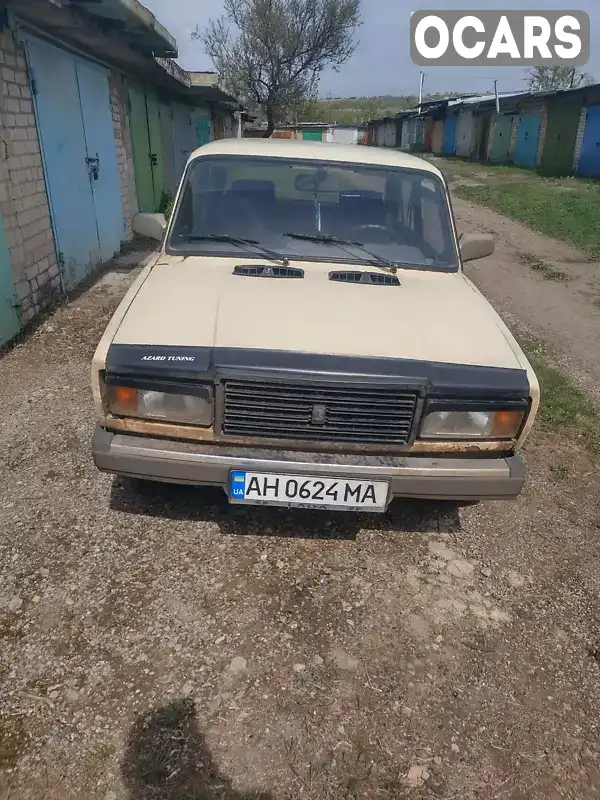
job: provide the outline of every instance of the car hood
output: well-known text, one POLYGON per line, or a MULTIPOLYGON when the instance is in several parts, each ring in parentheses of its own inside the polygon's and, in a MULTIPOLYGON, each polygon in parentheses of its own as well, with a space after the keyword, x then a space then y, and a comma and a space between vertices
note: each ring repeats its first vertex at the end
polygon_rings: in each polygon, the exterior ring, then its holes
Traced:
POLYGON ((398 270, 399 286, 342 283, 329 280, 329 270, 362 270, 385 273, 375 268, 308 262, 292 264, 305 270, 305 279, 250 277, 232 274, 236 264, 250 265, 241 259, 197 257, 164 257, 160 259, 141 286, 114 336, 113 344, 195 347, 236 348, 371 357, 387 357, 435 362, 519 368, 519 360, 503 330, 503 323, 487 301, 461 273, 440 273, 412 270, 398 270))

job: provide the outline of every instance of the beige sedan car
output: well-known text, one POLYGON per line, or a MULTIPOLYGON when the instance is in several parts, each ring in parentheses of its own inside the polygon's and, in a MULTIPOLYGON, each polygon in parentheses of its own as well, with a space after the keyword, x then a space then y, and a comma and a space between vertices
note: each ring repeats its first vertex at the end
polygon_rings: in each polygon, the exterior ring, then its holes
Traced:
POLYGON ((92 383, 97 422, 92 448, 98 469, 140 479, 221 487, 233 503, 357 511, 384 512, 394 497, 472 500, 516 498, 524 485, 525 469, 519 450, 531 430, 539 404, 539 385, 529 363, 504 323, 463 272, 464 262, 492 254, 494 241, 484 234, 458 237, 443 174, 425 160, 394 151, 366 147, 274 140, 223 140, 203 146, 189 158, 169 223, 160 215, 137 215, 133 229, 161 241, 160 254, 139 275, 108 325, 92 361, 92 383))

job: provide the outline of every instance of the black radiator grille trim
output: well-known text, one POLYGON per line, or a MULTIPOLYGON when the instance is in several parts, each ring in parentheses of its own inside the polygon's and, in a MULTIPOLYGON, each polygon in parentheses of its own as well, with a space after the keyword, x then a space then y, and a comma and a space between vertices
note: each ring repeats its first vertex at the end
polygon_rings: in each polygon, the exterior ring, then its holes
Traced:
POLYGON ((286 440, 298 440, 360 444, 407 444, 411 436, 419 395, 418 391, 402 390, 354 388, 349 386, 317 386, 309 384, 233 379, 224 382, 222 428, 223 435, 286 440), (320 424, 312 421, 314 405, 326 406, 325 421, 320 424))

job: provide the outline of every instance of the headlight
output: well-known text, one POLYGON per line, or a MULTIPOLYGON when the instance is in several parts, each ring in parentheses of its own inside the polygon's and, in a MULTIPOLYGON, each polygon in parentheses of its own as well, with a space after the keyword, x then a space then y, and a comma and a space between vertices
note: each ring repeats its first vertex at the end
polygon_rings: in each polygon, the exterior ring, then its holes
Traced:
POLYGON ((526 413, 525 409, 506 409, 504 410, 475 410, 469 411, 437 410, 427 413, 421 427, 420 437, 426 439, 482 439, 493 440, 511 439, 516 437, 522 425, 526 413))
POLYGON ((207 427, 211 425, 213 416, 211 387, 194 387, 194 394, 188 394, 177 392, 166 392, 130 387, 113 385, 108 388, 110 410, 113 415, 118 416, 134 417, 207 427))

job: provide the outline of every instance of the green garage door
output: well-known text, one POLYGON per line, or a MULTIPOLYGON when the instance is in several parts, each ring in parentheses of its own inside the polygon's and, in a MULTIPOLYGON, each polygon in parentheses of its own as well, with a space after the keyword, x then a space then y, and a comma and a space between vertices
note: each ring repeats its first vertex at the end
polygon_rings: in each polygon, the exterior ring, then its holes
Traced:
POLYGON ((210 118, 203 114, 198 114, 195 119, 196 141, 197 146, 200 147, 210 142, 211 140, 211 127, 210 118))
POLYGON ((495 120, 490 158, 491 162, 504 163, 508 161, 510 154, 510 146, 511 134, 514 117, 513 115, 500 115, 495 120))
POLYGON ((553 105, 548 107, 547 127, 542 157, 542 167, 547 171, 559 174, 571 174, 573 170, 573 162, 575 146, 580 117, 580 106, 572 103, 568 104, 553 105))
POLYGON ((20 328, 20 323, 16 308, 14 294, 14 287, 9 252, 6 244, 2 217, 0 215, 0 346, 15 336, 20 328))
POLYGON ((323 134, 323 130, 304 130, 302 133, 302 140, 318 141, 322 141, 323 134))
POLYGON ((161 139, 161 127, 158 100, 155 94, 131 83, 129 87, 129 113, 133 150, 134 171, 139 212, 156 212, 160 206, 165 183, 163 164, 163 147, 161 139))

